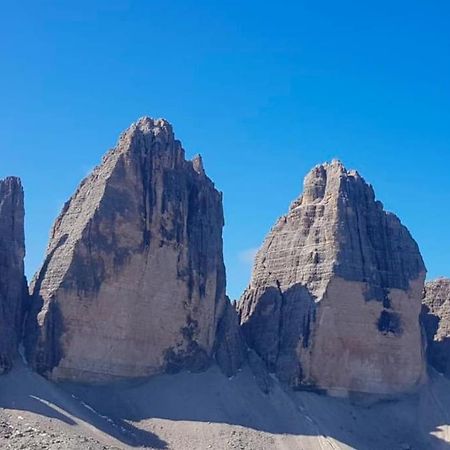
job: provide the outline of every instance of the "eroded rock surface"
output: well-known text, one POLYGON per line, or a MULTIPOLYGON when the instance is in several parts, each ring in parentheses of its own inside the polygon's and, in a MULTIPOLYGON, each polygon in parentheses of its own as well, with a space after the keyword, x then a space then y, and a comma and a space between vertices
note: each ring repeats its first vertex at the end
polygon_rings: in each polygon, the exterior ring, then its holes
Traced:
POLYGON ((27 289, 24 270, 25 243, 24 238, 24 197, 20 179, 13 177, 9 177, 4 180, 0 180, 0 374, 9 370, 16 355, 18 345, 21 335, 23 312, 27 289))
POLYGON ((437 370, 450 378, 450 279, 441 278, 425 283, 424 297, 422 311, 422 320, 427 336, 427 354, 429 363, 437 370))
POLYGON ((424 349, 419 321, 422 292, 426 270, 416 243, 397 217, 384 211, 381 203, 375 200, 374 191, 356 171, 347 171, 339 161, 315 167, 306 177, 303 194, 291 206, 288 213, 277 221, 256 257, 251 282, 239 302, 240 323, 248 344, 265 360, 270 370, 294 387, 308 386, 333 392, 338 395, 351 391, 381 394, 394 394, 415 389, 425 378, 424 349))
POLYGON ((216 338, 218 326, 225 313, 227 322, 232 321, 225 294, 225 273, 222 251, 222 229, 223 225, 222 196, 205 174, 201 157, 186 162, 183 148, 166 120, 142 118, 122 134, 116 147, 105 156, 102 163, 80 185, 54 224, 44 264, 32 283, 33 305, 27 327, 27 356, 37 371, 51 378, 91 382, 140 377, 183 369, 200 370, 208 365, 215 349, 220 348, 225 372, 232 372, 238 364, 233 357, 224 356, 226 350, 216 338))

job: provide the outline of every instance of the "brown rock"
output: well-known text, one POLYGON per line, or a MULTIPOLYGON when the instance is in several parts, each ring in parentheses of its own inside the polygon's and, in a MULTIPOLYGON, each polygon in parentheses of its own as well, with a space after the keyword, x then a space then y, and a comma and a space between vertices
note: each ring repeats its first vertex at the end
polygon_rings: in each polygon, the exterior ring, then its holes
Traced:
POLYGON ((27 287, 24 272, 24 258, 25 254, 24 235, 24 197, 20 179, 13 177, 9 177, 4 180, 0 180, 0 374, 9 370, 16 355, 21 333, 24 304, 27 294, 27 287))
MULTIPOLYGON (((228 307, 225 295, 225 273, 222 251, 222 232, 223 222, 222 197, 204 171, 201 158, 197 157, 193 162, 185 160, 184 151, 167 121, 142 118, 122 134, 116 147, 105 156, 102 163, 82 182, 74 195, 65 205, 53 228, 45 262, 33 282, 33 308, 27 328, 27 356, 38 372, 52 378, 91 382, 142 377, 166 371, 177 371, 183 369, 200 370, 207 366, 216 348, 224 349, 216 339, 217 326, 228 307)), ((225 371, 232 371, 239 363, 233 362, 233 368, 225 367, 225 371)))
POLYGON ((305 178, 303 195, 292 204, 287 215, 280 218, 267 237, 256 257, 250 285, 239 302, 240 321, 248 344, 265 360, 269 368, 294 387, 309 386, 342 394, 351 391, 381 394, 395 394, 413 389, 425 379, 425 368, 419 316, 425 269, 417 244, 396 216, 385 212, 381 203, 376 201, 372 187, 355 171, 347 171, 339 161, 315 167, 305 178))
POLYGON ((421 319, 425 329, 427 338, 427 355, 429 363, 437 370, 450 378, 450 279, 442 278, 425 283, 424 297, 422 309, 421 319))

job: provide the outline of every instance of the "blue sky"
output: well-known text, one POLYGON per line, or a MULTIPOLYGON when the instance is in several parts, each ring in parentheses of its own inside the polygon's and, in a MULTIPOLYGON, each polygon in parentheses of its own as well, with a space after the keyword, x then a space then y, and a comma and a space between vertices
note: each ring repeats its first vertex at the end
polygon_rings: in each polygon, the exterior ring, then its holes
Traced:
POLYGON ((189 157, 200 151, 208 174, 223 192, 226 221, 224 236, 229 295, 237 298, 249 281, 252 251, 259 246, 271 226, 300 192, 303 178, 312 165, 338 157, 350 168, 356 168, 375 188, 378 198, 410 228, 424 255, 430 278, 450 273, 450 1, 284 1, 273 4, 253 1, 175 1, 165 2, 133 1, 26 1, 2 3, 0 19, 0 177, 12 174, 22 176, 26 194, 27 275, 31 276, 42 261, 50 227, 65 200, 106 151, 114 145, 119 133, 140 116, 166 117, 171 122, 189 157))

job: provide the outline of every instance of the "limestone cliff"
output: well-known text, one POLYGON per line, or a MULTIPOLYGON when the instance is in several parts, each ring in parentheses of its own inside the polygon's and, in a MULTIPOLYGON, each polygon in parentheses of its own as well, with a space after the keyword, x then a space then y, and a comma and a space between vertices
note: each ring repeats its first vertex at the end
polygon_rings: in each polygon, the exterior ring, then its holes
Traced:
POLYGON ((375 199, 374 191, 356 171, 347 171, 339 161, 316 166, 305 178, 303 194, 291 206, 288 213, 279 219, 265 240, 256 257, 251 282, 239 301, 240 322, 248 343, 280 378, 295 387, 312 387, 340 394, 352 391, 381 394, 394 394, 414 389, 426 376, 419 316, 425 269, 418 247, 408 231, 396 216, 385 212, 381 203, 375 199))
MULTIPOLYGON (((102 163, 82 182, 73 196, 65 205, 53 228, 44 264, 32 283, 33 300, 27 327, 26 349, 28 358, 37 371, 51 378, 91 382, 140 377, 183 369, 199 370, 206 367, 215 351, 221 354, 235 350, 238 344, 232 336, 226 344, 216 339, 218 327, 224 314, 230 319, 225 291, 225 273, 222 251, 222 229, 223 225, 222 196, 205 173, 200 156, 187 162, 181 143, 175 139, 171 126, 167 121, 142 118, 122 134, 116 147, 104 157, 102 163)), ((224 366, 226 373, 241 363, 223 356, 221 360, 225 365, 233 360, 233 367, 224 366)))
POLYGON ((437 370, 450 378, 450 279, 442 278, 433 281, 427 282, 425 286, 424 297, 422 311, 422 319, 427 337, 427 354, 429 363, 437 370))
POLYGON ((24 239, 24 197, 20 179, 13 177, 9 177, 4 180, 0 180, 0 374, 9 370, 16 355, 21 332, 24 304, 27 293, 27 289, 24 271, 25 244, 24 239))

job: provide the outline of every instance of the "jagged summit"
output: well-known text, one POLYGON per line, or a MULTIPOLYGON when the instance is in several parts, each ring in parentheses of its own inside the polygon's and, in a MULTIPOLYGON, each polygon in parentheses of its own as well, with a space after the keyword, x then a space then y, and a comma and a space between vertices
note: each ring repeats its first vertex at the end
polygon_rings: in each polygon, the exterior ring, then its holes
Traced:
POLYGON ((138 130, 144 133, 150 132, 157 136, 162 134, 168 136, 173 136, 173 128, 171 124, 165 119, 161 118, 153 119, 147 116, 144 116, 137 120, 129 129, 131 131, 138 130))
POLYGON ((107 162, 109 158, 113 158, 123 152, 128 152, 133 148, 137 147, 140 153, 146 154, 151 150, 160 152, 161 156, 165 158, 170 158, 170 164, 178 163, 182 163, 186 164, 186 170, 190 164, 197 175, 203 176, 213 184, 213 183, 206 174, 204 167, 202 156, 199 154, 194 155, 192 161, 184 161, 185 157, 185 152, 180 141, 176 139, 172 126, 168 120, 161 118, 155 119, 145 116, 132 123, 120 136, 117 146, 105 155, 103 159, 103 163, 107 162))
POLYGON ((360 189, 366 191, 366 195, 374 199, 375 195, 372 187, 368 184, 365 181, 356 170, 347 170, 340 160, 334 159, 329 163, 327 162, 317 165, 305 176, 303 184, 303 192, 291 205, 290 209, 296 208, 302 205, 317 203, 323 200, 325 196, 332 195, 333 192, 340 191, 344 193, 346 189, 349 189, 348 184, 352 184, 359 185, 360 189))
POLYGON ((0 179, 0 182, 2 183, 2 187, 4 190, 7 186, 12 187, 23 190, 22 184, 20 178, 15 176, 7 176, 3 179, 0 179))
POLYGON ((326 194, 330 195, 334 191, 341 191, 344 195, 346 190, 350 189, 349 184, 353 184, 358 185, 361 190, 365 191, 367 195, 374 199, 375 195, 372 186, 366 183, 365 181, 356 170, 347 170, 341 161, 335 159, 330 163, 325 163, 315 166, 305 177, 304 182, 303 193, 296 205, 316 202, 322 200, 326 194))
POLYGON ((192 160, 193 167, 196 172, 200 175, 205 175, 205 171, 204 169, 202 156, 200 154, 196 154, 192 160))
POLYGON ((141 131, 156 130, 169 130, 173 133, 173 127, 167 119, 163 118, 152 118, 148 116, 142 116, 135 122, 129 127, 129 129, 134 127, 143 130, 141 131))

